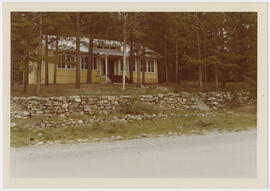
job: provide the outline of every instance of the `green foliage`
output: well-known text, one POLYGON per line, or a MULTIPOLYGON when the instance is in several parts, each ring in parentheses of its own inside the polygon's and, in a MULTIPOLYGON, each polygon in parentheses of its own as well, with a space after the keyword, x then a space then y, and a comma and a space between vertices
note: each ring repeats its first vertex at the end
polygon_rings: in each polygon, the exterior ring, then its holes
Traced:
POLYGON ((146 114, 155 114, 160 112, 159 108, 158 107, 158 106, 150 104, 146 104, 138 102, 133 102, 135 103, 131 103, 125 106, 122 111, 123 113, 130 114, 138 115, 141 114, 141 115, 146 114))
MULTIPOLYGON (((16 126, 11 128, 11 147, 20 147, 33 145, 41 141, 46 144, 47 143, 57 141, 61 143, 69 143, 69 141, 77 142, 80 138, 86 141, 95 141, 98 137, 100 141, 104 138, 110 138, 118 136, 122 137, 119 139, 133 139, 143 133, 148 135, 157 136, 161 134, 166 135, 170 132, 174 133, 178 133, 181 135, 189 135, 196 131, 196 134, 204 134, 205 132, 218 131, 235 131, 244 130, 252 127, 256 127, 256 112, 247 110, 249 111, 234 111, 233 114, 217 113, 209 113, 209 116, 205 117, 198 117, 196 112, 176 113, 176 116, 172 116, 167 119, 156 119, 149 121, 117 122, 96 122, 92 124, 74 126, 66 126, 40 128, 32 127, 41 122, 39 118, 34 117, 26 119, 10 119, 17 124, 16 126), (188 114, 188 117, 184 116, 188 114)), ((59 121, 56 119, 46 118, 42 117, 44 121, 59 121)), ((103 116, 106 117, 113 117, 111 116, 103 116)))
MULTIPOLYGON (((128 44, 134 43, 134 55, 142 56, 142 46, 154 51, 159 58, 159 78, 160 82, 164 81, 166 75, 172 83, 175 79, 186 80, 198 80, 199 73, 209 82, 219 81, 247 82, 251 91, 256 95, 257 82, 257 13, 253 12, 200 12, 196 13, 192 12, 187 13, 163 12, 129 12, 127 19, 127 38, 128 44), (179 65, 178 78, 175 77, 176 73, 176 58, 177 56, 179 65), (178 45, 178 52, 176 55, 176 42, 178 45), (199 72, 200 64, 204 68, 199 72)), ((28 63, 32 61, 40 61, 40 58, 37 56, 39 17, 39 12, 13 12, 11 15, 11 59, 14 82, 17 75, 23 71, 27 71, 28 63)), ((123 20, 121 12, 80 12, 80 30, 78 35, 82 37, 123 41, 123 20)), ((42 28, 43 34, 51 36, 49 40, 49 45, 55 46, 56 36, 62 36, 63 38, 74 37, 77 33, 75 29, 76 14, 65 12, 45 12, 43 15, 43 24, 42 28)), ((50 58, 43 57, 43 60, 49 60, 50 58)))

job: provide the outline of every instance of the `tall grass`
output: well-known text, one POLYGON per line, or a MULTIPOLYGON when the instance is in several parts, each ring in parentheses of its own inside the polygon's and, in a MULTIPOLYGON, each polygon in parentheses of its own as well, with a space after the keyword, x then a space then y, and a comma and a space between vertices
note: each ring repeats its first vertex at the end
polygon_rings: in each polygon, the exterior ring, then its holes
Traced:
POLYGON ((151 104, 146 104, 138 102, 132 102, 134 103, 127 104, 122 110, 123 113, 136 115, 151 114, 156 114, 160 112, 160 110, 158 106, 151 104))
POLYGON ((187 112, 183 113, 179 112, 175 116, 171 116, 167 119, 159 119, 135 121, 101 122, 96 122, 92 124, 88 124, 75 126, 58 127, 34 128, 28 128, 33 124, 40 122, 41 119, 36 120, 35 118, 25 120, 17 119, 11 120, 17 123, 16 127, 11 128, 11 147, 21 147, 35 144, 41 141, 44 143, 55 141, 59 141, 65 143, 71 140, 75 142, 80 139, 93 140, 98 137, 101 141, 104 138, 110 138, 113 136, 120 136, 124 139, 130 139, 135 138, 141 134, 145 134, 155 136, 168 134, 169 132, 174 133, 178 133, 188 135, 192 134, 195 130, 196 133, 202 133, 210 131, 227 131, 244 130, 252 127, 256 127, 257 120, 256 113, 242 112, 229 114, 225 113, 210 113, 206 117, 199 116, 200 112, 187 112))

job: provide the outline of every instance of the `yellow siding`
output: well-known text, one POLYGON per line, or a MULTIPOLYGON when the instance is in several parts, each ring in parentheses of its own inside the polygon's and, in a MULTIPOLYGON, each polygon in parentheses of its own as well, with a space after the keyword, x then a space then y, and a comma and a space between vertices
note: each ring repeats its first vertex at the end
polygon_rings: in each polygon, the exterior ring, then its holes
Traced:
MULTIPOLYGON (((76 70, 74 69, 57 69, 56 79, 56 83, 59 84, 66 84, 75 83, 76 79, 76 70)), ((101 83, 105 82, 105 76, 100 76, 100 68, 102 72, 103 67, 102 64, 100 66, 100 60, 98 60, 97 66, 97 70, 92 70, 92 82, 95 83, 101 83)), ((157 63, 155 60, 154 68, 155 66, 154 72, 145 72, 145 82, 148 83, 158 83, 157 63)), ((36 84, 37 77, 36 76, 37 69, 37 65, 36 63, 32 63, 33 66, 32 70, 29 74, 29 84, 36 84)), ((53 84, 54 74, 54 64, 50 62, 49 67, 49 84, 53 84)), ((80 79, 81 83, 86 83, 87 77, 87 70, 81 70, 80 73, 80 79)), ((44 84, 45 82, 45 64, 41 64, 41 83, 44 84)), ((117 59, 114 63, 115 74, 118 75, 122 75, 122 72, 119 73, 118 68, 118 62, 117 59)), ((133 82, 137 84, 137 69, 133 74, 133 82)), ((127 72, 127 76, 129 79, 130 75, 129 72, 127 72)), ((142 80, 142 71, 140 74, 141 82, 142 80)))
MULTIPOLYGON (((145 83, 158 83, 158 79, 157 66, 157 62, 155 59, 154 64, 154 72, 145 72, 145 83)), ((136 71, 133 72, 133 83, 137 83, 137 63, 136 65, 136 71)), ((142 72, 140 72, 140 82, 142 82, 142 72)), ((130 78, 130 72, 127 72, 127 77, 130 78)), ((122 75, 122 72, 120 72, 120 75, 122 75)))

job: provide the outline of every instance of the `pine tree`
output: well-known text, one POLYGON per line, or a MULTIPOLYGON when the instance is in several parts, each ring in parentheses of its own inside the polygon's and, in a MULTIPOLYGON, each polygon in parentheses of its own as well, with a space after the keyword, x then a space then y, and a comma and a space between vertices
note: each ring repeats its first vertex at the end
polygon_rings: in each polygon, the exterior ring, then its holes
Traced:
POLYGON ((29 62, 36 62, 37 58, 34 51, 38 48, 38 44, 37 27, 35 27, 37 22, 37 18, 38 18, 36 13, 12 12, 11 15, 11 85, 12 87, 16 84, 21 81, 21 77, 22 75, 23 89, 26 93, 27 89, 28 82, 29 62))
POLYGON ((76 80, 75 87, 76 89, 80 89, 80 14, 78 11, 76 14, 76 80))
POLYGON ((37 63, 37 88, 36 92, 37 96, 40 96, 40 92, 41 80, 41 71, 42 55, 42 30, 43 24, 42 22, 43 14, 41 11, 39 14, 39 50, 38 48, 39 61, 37 63))

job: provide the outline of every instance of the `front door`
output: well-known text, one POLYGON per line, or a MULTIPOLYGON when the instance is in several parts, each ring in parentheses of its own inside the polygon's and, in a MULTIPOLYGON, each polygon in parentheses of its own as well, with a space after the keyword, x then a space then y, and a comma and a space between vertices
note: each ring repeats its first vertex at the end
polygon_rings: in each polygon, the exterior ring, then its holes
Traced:
POLYGON ((109 58, 108 61, 108 75, 114 75, 114 60, 109 58))

